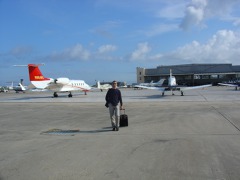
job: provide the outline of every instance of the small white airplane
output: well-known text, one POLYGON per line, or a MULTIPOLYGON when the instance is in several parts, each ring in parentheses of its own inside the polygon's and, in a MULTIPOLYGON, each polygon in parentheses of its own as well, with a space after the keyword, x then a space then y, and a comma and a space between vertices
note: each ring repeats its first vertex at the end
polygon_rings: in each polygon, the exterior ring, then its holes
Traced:
MULTIPOLYGON (((224 86, 235 87, 235 89, 236 91, 238 87, 240 87, 240 86, 239 82, 235 84, 229 83, 217 83, 220 85, 224 86)), ((240 88, 239 88, 239 89, 240 89, 240 88)))
POLYGON ((137 87, 142 88, 156 90, 160 90, 158 91, 162 92, 162 96, 164 96, 165 91, 171 91, 172 93, 172 95, 174 95, 173 91, 179 91, 181 92, 181 96, 185 95, 184 94, 184 91, 189 90, 197 89, 202 88, 208 87, 212 86, 212 84, 197 86, 188 87, 184 87, 178 86, 176 82, 176 78, 172 75, 172 71, 170 68, 170 75, 168 79, 168 86, 164 87, 163 86, 161 87, 155 87, 143 86, 139 86, 137 87))
POLYGON ((109 90, 107 89, 112 88, 112 85, 108 84, 102 84, 101 86, 100 81, 97 81, 97 88, 101 90, 101 91, 105 90, 109 90))
POLYGON ((22 85, 20 82, 18 86, 13 86, 13 90, 17 93, 21 92, 25 93, 25 92, 27 89, 27 87, 22 85))
POLYGON ((27 91, 27 86, 24 86, 20 83, 16 86, 13 85, 13 81, 12 81, 10 86, 7 86, 9 90, 12 90, 16 92, 17 93, 21 92, 25 93, 26 89, 27 91))
POLYGON ((13 90, 14 85, 12 84, 15 82, 12 81, 10 82, 5 82, 7 83, 11 83, 11 85, 7 85, 7 87, 9 90, 13 90))
MULTIPOLYGON (((29 76, 30 81, 33 86, 37 89, 42 90, 50 90, 54 92, 53 95, 53 97, 58 97, 58 92, 69 92, 69 93, 68 97, 72 97, 72 91, 82 91, 86 93, 86 92, 90 91, 91 87, 82 80, 70 80, 69 78, 63 77, 58 78, 54 79, 52 78, 48 78, 44 77, 39 68, 40 65, 44 65, 42 64, 28 64, 29 76)), ((14 65, 17 66, 27 66, 25 65, 14 65)))

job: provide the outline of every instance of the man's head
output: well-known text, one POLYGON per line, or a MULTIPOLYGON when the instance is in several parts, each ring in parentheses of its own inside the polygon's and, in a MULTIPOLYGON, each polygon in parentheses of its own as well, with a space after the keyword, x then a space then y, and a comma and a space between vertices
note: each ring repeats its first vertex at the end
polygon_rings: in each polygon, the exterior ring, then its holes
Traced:
POLYGON ((112 83, 112 87, 115 88, 117 87, 117 81, 114 80, 112 83))

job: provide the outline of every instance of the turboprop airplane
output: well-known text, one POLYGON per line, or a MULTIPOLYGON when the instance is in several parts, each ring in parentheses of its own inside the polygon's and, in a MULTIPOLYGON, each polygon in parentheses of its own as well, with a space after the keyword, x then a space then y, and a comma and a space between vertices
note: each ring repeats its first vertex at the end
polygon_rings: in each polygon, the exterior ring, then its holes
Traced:
MULTIPOLYGON (((30 81, 34 87, 40 90, 50 90, 54 92, 53 95, 53 97, 58 97, 58 92, 69 92, 69 93, 68 97, 72 97, 72 91, 82 91, 86 93, 87 92, 92 88, 82 80, 71 80, 68 78, 64 77, 56 78, 56 79, 44 77, 39 68, 40 65, 44 65, 42 64, 28 64, 29 76, 30 81)), ((18 65, 21 66, 25 66, 23 65, 18 65)))
POLYGON ((170 75, 168 79, 168 86, 164 87, 163 86, 161 87, 155 87, 143 86, 139 86, 137 87, 142 88, 156 90, 160 90, 158 91, 162 92, 162 96, 164 96, 165 91, 171 91, 172 93, 172 95, 174 95, 173 91, 179 91, 181 92, 181 96, 185 95, 184 94, 184 91, 188 90, 192 90, 195 89, 208 87, 212 86, 212 84, 197 86, 188 87, 184 87, 178 86, 176 82, 176 78, 172 75, 172 71, 170 68, 170 75))
MULTIPOLYGON (((232 83, 217 83, 220 85, 224 86, 235 87, 235 89, 236 91, 238 87, 240 87, 240 83, 239 82, 235 83, 234 84, 232 83)), ((240 88, 239 88, 239 89, 240 89, 240 88)))

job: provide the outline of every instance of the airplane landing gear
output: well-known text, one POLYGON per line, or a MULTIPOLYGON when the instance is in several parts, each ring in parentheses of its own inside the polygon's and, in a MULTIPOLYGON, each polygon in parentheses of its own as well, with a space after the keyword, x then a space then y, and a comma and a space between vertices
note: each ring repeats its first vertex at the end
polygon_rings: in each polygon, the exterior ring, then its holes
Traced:
POLYGON ((53 97, 58 97, 58 96, 57 92, 54 92, 53 97))
POLYGON ((162 96, 164 96, 164 92, 162 92, 162 96))
POLYGON ((71 91, 68 96, 68 97, 72 97, 71 91))
POLYGON ((183 91, 181 91, 181 96, 184 96, 183 91))

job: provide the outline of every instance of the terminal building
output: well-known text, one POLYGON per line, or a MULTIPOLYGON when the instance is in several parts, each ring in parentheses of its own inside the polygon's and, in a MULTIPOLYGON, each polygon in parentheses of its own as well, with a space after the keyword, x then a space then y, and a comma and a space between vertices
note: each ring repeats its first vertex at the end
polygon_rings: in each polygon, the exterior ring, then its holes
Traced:
POLYGON ((233 66, 232 64, 186 64, 185 65, 181 65, 159 66, 155 67, 157 68, 148 69, 137 67, 137 83, 148 83, 152 81, 155 82, 159 81, 161 79, 166 79, 163 84, 165 84, 169 83, 167 81, 170 74, 170 68, 172 71, 172 73, 175 77, 178 84, 179 85, 195 86, 198 85, 211 84, 216 85, 217 83, 224 82, 235 82, 240 80, 240 65, 233 66))

